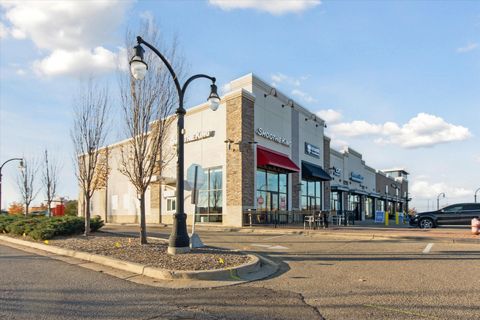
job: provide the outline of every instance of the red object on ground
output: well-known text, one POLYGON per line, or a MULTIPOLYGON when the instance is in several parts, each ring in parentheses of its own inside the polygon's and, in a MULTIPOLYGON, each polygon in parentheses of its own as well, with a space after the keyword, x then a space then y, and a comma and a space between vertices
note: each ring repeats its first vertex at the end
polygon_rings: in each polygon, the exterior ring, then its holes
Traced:
POLYGON ((62 204, 58 205, 56 205, 56 207, 51 210, 52 214, 52 216, 63 216, 65 213, 65 206, 62 204))
POLYGON ((480 220, 476 218, 473 218, 471 221, 472 234, 477 235, 479 235, 480 233, 480 220))
POLYGON ((286 155, 264 147, 257 146, 257 165, 262 166, 269 165, 281 168, 291 172, 299 172, 300 170, 296 164, 286 155))

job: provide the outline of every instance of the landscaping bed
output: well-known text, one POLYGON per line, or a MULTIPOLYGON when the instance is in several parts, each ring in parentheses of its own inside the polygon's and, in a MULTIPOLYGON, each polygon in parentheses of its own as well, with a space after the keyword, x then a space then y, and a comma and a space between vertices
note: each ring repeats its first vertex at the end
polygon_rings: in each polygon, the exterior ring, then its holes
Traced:
POLYGON ((98 232, 88 238, 80 236, 65 238, 59 238, 49 241, 49 245, 106 256, 122 260, 151 266, 163 269, 174 270, 211 270, 235 267, 246 263, 250 261, 250 257, 242 253, 223 249, 208 247, 193 249, 190 253, 174 255, 167 254, 167 250, 168 244, 158 240, 149 240, 149 244, 141 245, 139 238, 113 235, 101 232, 98 232))
MULTIPOLYGON (((58 217, 18 216, 0 216, 0 233, 13 237, 35 242, 43 240, 46 244, 62 248, 94 254, 163 269, 181 271, 213 270, 236 267, 250 262, 251 258, 245 254, 224 249, 208 247, 193 249, 190 253, 174 255, 167 254, 168 243, 157 240, 149 240, 149 244, 141 245, 139 237, 119 236, 104 232, 96 232, 87 237, 83 236, 84 228, 84 221, 83 217, 68 216, 58 217)), ((96 217, 91 220, 91 232, 97 231, 104 225, 100 217, 96 217)))

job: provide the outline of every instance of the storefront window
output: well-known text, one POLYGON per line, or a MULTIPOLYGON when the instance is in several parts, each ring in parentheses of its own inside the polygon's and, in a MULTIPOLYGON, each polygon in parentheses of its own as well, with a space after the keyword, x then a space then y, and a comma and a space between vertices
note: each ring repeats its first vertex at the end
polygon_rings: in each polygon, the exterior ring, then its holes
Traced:
POLYGON ((288 177, 286 173, 281 173, 263 169, 257 169, 256 178, 257 189, 256 193, 257 203, 257 211, 266 211, 287 210, 288 206, 287 200, 288 190, 288 177))
POLYGON ((321 189, 322 185, 320 181, 312 181, 302 180, 301 206, 302 210, 321 210, 322 201, 321 196, 322 192, 321 189))
POLYGON ((369 197, 366 197, 365 200, 365 215, 366 219, 372 219, 374 218, 373 207, 373 199, 369 197))
POLYGON ((330 200, 331 208, 332 210, 336 210, 337 211, 342 210, 341 203, 341 193, 340 193, 336 191, 332 191, 331 194, 331 202, 330 200))
POLYGON ((207 178, 205 183, 199 188, 196 218, 196 222, 222 222, 222 203, 223 199, 222 194, 222 168, 211 168, 204 171, 207 178))

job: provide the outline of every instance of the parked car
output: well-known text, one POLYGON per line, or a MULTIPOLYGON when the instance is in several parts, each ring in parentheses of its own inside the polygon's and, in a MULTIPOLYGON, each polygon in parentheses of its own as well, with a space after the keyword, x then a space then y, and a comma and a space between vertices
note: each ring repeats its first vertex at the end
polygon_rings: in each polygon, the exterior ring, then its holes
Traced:
POLYGON ((437 227, 443 225, 470 225, 472 218, 480 218, 480 203, 461 203, 457 204, 453 204, 445 207, 439 210, 434 211, 417 213, 410 220, 410 225, 417 226, 424 229, 437 227))

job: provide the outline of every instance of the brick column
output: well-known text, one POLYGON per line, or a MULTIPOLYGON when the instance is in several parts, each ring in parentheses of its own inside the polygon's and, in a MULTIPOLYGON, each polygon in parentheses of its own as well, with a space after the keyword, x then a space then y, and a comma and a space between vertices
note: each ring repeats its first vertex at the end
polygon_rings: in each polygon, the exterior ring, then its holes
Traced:
POLYGON ((255 145, 248 143, 254 141, 254 97, 248 92, 242 89, 234 92, 224 98, 226 101, 226 139, 234 142, 230 144, 230 149, 226 148, 226 209, 223 215, 223 225, 242 227, 242 215, 244 210, 254 207, 255 191, 255 173, 256 165, 254 162, 254 151, 255 145))
MULTIPOLYGON (((330 164, 330 138, 324 136, 323 143, 323 151, 324 163, 323 167, 326 172, 329 172, 330 164)), ((324 210, 330 210, 331 206, 330 201, 331 186, 330 181, 325 181, 323 185, 324 185, 323 193, 324 195, 324 210)))

